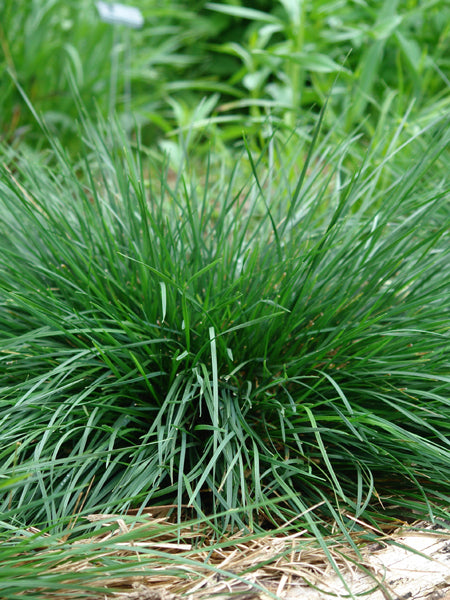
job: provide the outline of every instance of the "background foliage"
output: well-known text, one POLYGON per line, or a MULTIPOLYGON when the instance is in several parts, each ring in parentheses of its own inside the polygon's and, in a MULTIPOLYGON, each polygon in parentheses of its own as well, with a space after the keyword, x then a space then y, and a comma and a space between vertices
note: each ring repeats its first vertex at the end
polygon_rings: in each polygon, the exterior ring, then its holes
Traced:
POLYGON ((93 1, 27 0, 18 11, 14 0, 3 0, 0 6, 1 78, 0 132, 9 143, 27 138, 35 145, 41 142, 35 123, 12 80, 16 78, 39 113, 66 144, 77 145, 73 136, 77 115, 67 73, 72 72, 82 101, 92 115, 97 106, 104 115, 113 108, 119 111, 126 130, 137 120, 143 127, 143 139, 148 144, 168 133, 173 140, 177 128, 202 131, 199 140, 210 139, 220 124, 220 141, 240 139, 243 131, 260 138, 269 135, 263 126, 269 113, 278 126, 292 127, 300 120, 308 119, 329 99, 325 123, 334 124, 338 115, 346 114, 340 125, 347 134, 359 125, 371 137, 379 120, 387 116, 400 117, 414 104, 409 122, 424 124, 448 108, 449 38, 450 8, 446 2, 435 0, 425 1, 343 2, 286 0, 275 2, 253 2, 251 9, 241 3, 167 2, 161 7, 151 0, 139 1, 146 23, 140 31, 102 24, 93 1))

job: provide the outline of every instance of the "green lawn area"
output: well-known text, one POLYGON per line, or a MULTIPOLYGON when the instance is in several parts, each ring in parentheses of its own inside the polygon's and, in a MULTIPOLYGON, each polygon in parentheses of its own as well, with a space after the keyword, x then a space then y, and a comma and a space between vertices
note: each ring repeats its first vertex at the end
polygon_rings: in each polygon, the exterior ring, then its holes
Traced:
POLYGON ((2 1, 0 9, 0 598, 105 598, 143 577, 185 597, 210 576, 236 580, 236 566, 222 554, 263 547, 268 535, 277 553, 242 563, 237 576, 250 582, 254 570, 301 551, 312 557, 319 551, 338 573, 345 559, 358 564, 361 548, 401 525, 422 519, 448 528, 450 497, 450 118, 450 7, 445 0, 203 2, 135 0, 144 20, 139 28, 103 22, 95 2, 86 0, 2 1))

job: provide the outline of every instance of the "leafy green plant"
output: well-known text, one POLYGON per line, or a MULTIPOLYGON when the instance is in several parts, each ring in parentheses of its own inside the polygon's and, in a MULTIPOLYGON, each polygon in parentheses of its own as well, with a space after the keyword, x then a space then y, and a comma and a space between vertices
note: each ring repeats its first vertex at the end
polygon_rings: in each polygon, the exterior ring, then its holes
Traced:
POLYGON ((136 122, 142 127, 142 143, 150 146, 157 140, 173 147, 181 130, 201 154, 206 154, 211 143, 227 147, 241 139, 245 130, 249 144, 261 149, 270 136, 267 120, 288 134, 297 126, 306 126, 329 98, 324 126, 331 129, 339 121, 345 136, 359 126, 368 140, 373 137, 378 121, 388 119, 396 125, 409 110, 409 128, 425 126, 449 109, 448 48, 449 7, 443 0, 415 3, 405 1, 374 3, 283 1, 253 3, 251 8, 235 3, 187 2, 172 0, 159 9, 152 0, 138 3, 146 20, 142 30, 130 30, 101 23, 93 1, 29 0, 26 10, 17 10, 13 0, 5 0, 0 6, 0 74, 3 86, 0 98, 0 136, 14 146, 26 141, 35 148, 45 143, 17 89, 17 81, 52 130, 72 152, 77 150, 76 121, 78 113, 69 82, 72 76, 84 104, 92 115, 99 109, 103 117, 116 108, 126 131, 131 131, 136 122))
POLYGON ((54 137, 49 137, 57 163, 50 168, 24 150, 1 172, 0 251, 0 440, 3 474, 30 475, 1 502, 0 511, 13 510, 22 523, 61 523, 76 512, 81 492, 85 497, 84 510, 111 511, 173 502, 180 520, 187 505, 200 515, 226 514, 213 521, 220 532, 226 526, 257 528, 288 521, 320 537, 335 523, 345 533, 355 527, 354 517, 373 521, 417 514, 439 515, 448 504, 449 487, 448 316, 449 267, 448 252, 448 128, 441 121, 377 161, 377 149, 368 149, 365 159, 354 172, 349 172, 354 140, 348 139, 337 147, 314 131, 311 141, 299 146, 297 160, 285 164, 283 139, 274 135, 265 155, 255 156, 249 151, 232 171, 206 168, 200 181, 190 169, 188 155, 175 179, 131 148, 119 128, 94 127, 84 119, 85 155, 74 167, 54 137), (242 182, 241 168, 246 160, 251 172, 250 181, 242 182), (396 176, 396 164, 409 167, 396 176))
POLYGON ((328 122, 334 123, 337 115, 346 112, 345 132, 349 132, 363 120, 370 136, 380 113, 390 109, 395 117, 403 114, 413 100, 418 114, 431 103, 443 100, 447 105, 449 80, 446 76, 448 49, 448 7, 440 2, 424 3, 392 2, 387 0, 382 3, 315 2, 280 0, 271 4, 271 10, 258 10, 237 4, 207 3, 206 8, 232 18, 234 27, 244 19, 248 24, 242 39, 236 39, 233 35, 224 43, 213 46, 213 51, 236 57, 240 66, 230 74, 230 83, 246 90, 246 96, 228 104, 222 110, 229 111, 248 107, 253 118, 258 120, 270 113, 292 128, 302 116, 306 107, 320 109, 329 96, 328 122))
POLYGON ((18 10, 15 1, 5 0, 0 6, 0 75, 3 87, 0 99, 0 134, 7 142, 17 144, 26 140, 34 147, 46 142, 39 131, 17 88, 18 82, 53 132, 73 151, 77 150, 76 130, 77 108, 71 90, 71 76, 76 83, 77 92, 91 115, 99 109, 103 115, 117 111, 125 128, 133 127, 137 119, 146 129, 146 138, 149 142, 173 127, 167 83, 179 79, 186 70, 191 70, 200 60, 196 46, 206 30, 205 22, 182 3, 174 1, 158 9, 151 0, 139 3, 145 22, 142 30, 130 30, 122 26, 114 26, 101 22, 94 1, 31 0, 18 10))

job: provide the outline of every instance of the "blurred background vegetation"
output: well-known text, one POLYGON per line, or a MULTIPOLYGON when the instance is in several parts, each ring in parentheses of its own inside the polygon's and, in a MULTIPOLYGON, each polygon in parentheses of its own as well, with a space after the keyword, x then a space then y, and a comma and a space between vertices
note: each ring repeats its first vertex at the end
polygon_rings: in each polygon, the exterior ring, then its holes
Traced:
POLYGON ((280 129, 310 123, 328 98, 325 126, 335 125, 338 119, 340 134, 348 134, 358 128, 367 138, 374 135, 382 121, 399 122, 409 109, 408 127, 422 126, 449 109, 450 5, 444 0, 343 0, 268 0, 217 2, 169 0, 163 4, 149 0, 135 1, 144 16, 144 26, 137 30, 101 22, 94 0, 22 0, 0 0, 0 136, 12 146, 25 141, 36 149, 46 144, 15 83, 19 84, 45 122, 67 148, 76 151, 80 140, 75 135, 78 111, 71 86, 71 75, 82 102, 91 114, 117 111, 126 130, 140 124, 143 144, 151 145, 157 142, 170 147, 180 132, 190 132, 189 139, 198 153, 212 142, 226 145, 241 140, 244 129, 251 143, 259 145, 273 132, 266 122, 280 129))

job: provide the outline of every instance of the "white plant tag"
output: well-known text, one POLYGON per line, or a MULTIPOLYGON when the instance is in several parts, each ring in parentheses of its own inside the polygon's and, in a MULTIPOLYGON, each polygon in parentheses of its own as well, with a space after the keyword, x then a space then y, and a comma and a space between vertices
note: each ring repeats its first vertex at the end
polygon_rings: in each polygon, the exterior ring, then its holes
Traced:
POLYGON ((140 28, 144 23, 144 19, 142 13, 138 8, 117 3, 110 4, 99 0, 96 4, 99 14, 101 20, 107 23, 119 25, 123 25, 134 28, 140 28))

